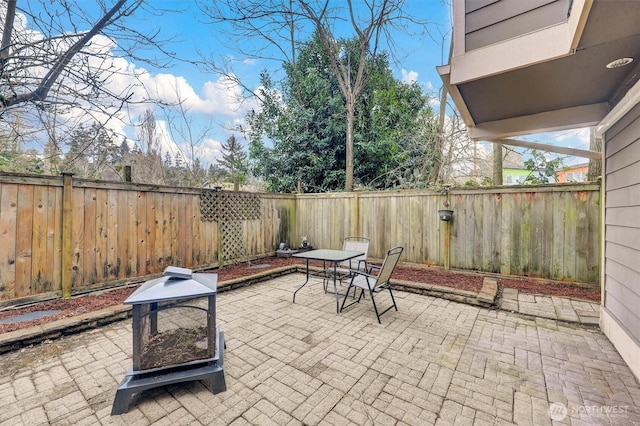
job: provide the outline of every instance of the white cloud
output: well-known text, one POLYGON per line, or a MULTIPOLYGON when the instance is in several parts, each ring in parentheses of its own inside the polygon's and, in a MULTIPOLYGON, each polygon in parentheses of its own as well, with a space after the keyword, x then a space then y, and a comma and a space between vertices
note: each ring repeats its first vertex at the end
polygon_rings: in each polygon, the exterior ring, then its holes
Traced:
MULTIPOLYGON (((82 108, 71 108, 57 114, 54 119, 62 125, 57 129, 71 128, 82 122, 97 121, 116 134, 116 143, 120 143, 125 136, 130 140, 138 140, 134 126, 147 109, 154 109, 156 100, 166 105, 176 105, 181 102, 184 113, 189 115, 195 126, 205 127, 213 122, 238 124, 244 122, 244 118, 250 108, 256 108, 256 101, 243 98, 244 90, 232 76, 223 77, 194 86, 185 76, 175 75, 169 72, 155 73, 123 58, 114 56, 113 51, 116 45, 110 38, 97 34, 83 50, 90 53, 81 58, 77 57, 79 65, 85 61, 91 67, 98 81, 104 80, 103 88, 107 91, 129 98, 131 102, 118 112, 117 106, 112 107, 104 106, 102 110, 92 110, 90 115, 85 113, 91 106, 79 99, 82 108)), ((200 140, 194 150, 203 163, 211 163, 221 157, 221 142, 228 134, 221 123, 218 128, 214 128, 200 140)), ((169 152, 174 158, 179 148, 189 158, 186 154, 191 151, 191 146, 176 135, 172 136, 169 124, 161 119, 162 114, 155 110, 162 152, 169 152)), ((43 38, 41 33, 27 29, 25 16, 18 14, 15 31, 30 39, 37 40, 43 38)), ((44 68, 31 67, 31 75, 43 75, 48 71, 44 68)), ((83 90, 92 90, 82 84, 66 82, 83 90)), ((49 137, 41 131, 42 147, 49 137)), ((59 49, 64 50, 67 46, 60 44, 59 49)), ((252 61, 244 61, 245 65, 252 65, 252 61)))
POLYGON ((567 143, 567 146, 576 147, 583 149, 589 149, 590 141, 590 128, 581 128, 567 131, 557 132, 554 136, 554 140, 567 143))
POLYGON ((402 75, 402 82, 408 84, 410 84, 418 81, 418 72, 414 71, 408 71, 403 68, 401 71, 402 75))
POLYGON ((208 163, 214 163, 213 159, 214 160, 218 160, 222 158, 222 145, 220 141, 213 139, 206 139, 203 143, 200 150, 201 156, 202 158, 206 158, 208 163))
MULTIPOLYGON (((119 120, 111 120, 107 126, 115 132, 135 140, 137 136, 131 125, 137 122, 145 110, 154 108, 153 99, 168 105, 177 105, 182 102, 182 114, 188 115, 192 126, 208 126, 207 122, 216 121, 223 123, 243 124, 248 109, 257 107, 255 101, 243 99, 242 89, 233 78, 221 77, 215 81, 207 81, 197 92, 185 77, 166 73, 154 74, 121 58, 112 57, 110 66, 118 71, 108 81, 108 89, 116 93, 132 93, 132 103, 118 115, 119 120)), ((158 118, 161 114, 157 114, 157 122, 161 138, 161 148, 163 152, 169 152, 173 158, 180 149, 187 161, 191 161, 191 144, 187 141, 179 140, 177 135, 172 136, 168 123, 158 118)), ((215 163, 221 156, 221 144, 219 140, 225 138, 222 124, 219 128, 223 135, 208 136, 199 141, 193 147, 194 155, 200 158, 203 164, 215 163)), ((96 48, 104 48, 105 43, 95 43, 96 48)), ((219 133, 212 129, 211 134, 219 133)))

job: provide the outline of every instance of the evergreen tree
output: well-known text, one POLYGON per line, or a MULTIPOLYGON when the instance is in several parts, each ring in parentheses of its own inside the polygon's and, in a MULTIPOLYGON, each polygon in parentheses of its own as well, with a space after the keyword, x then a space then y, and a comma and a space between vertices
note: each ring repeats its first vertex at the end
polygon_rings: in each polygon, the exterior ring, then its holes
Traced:
MULTIPOLYGON (((286 75, 279 90, 266 72, 261 75, 262 89, 260 93, 261 107, 259 112, 253 111, 248 115, 251 165, 253 173, 267 182, 269 191, 290 192, 298 189, 318 192, 339 190, 344 187, 346 164, 345 142, 347 129, 344 117, 344 97, 318 39, 314 38, 302 47, 296 61, 285 65, 286 75), (272 148, 263 142, 268 138, 272 148)), ((416 84, 408 85, 393 79, 386 54, 366 61, 369 78, 356 104, 354 128, 354 183, 358 186, 379 189, 398 187, 406 183, 416 162, 412 155, 417 153, 410 143, 413 134, 420 133, 419 128, 424 122, 422 115, 431 113, 426 103, 427 99, 416 84)), ((356 53, 358 40, 341 40, 345 47, 356 53)), ((354 66, 360 61, 356 60, 344 66, 354 66)))
POLYGON ((132 154, 132 161, 134 182, 154 184, 166 184, 163 167, 162 153, 160 141, 160 132, 158 128, 154 112, 151 110, 146 110, 141 118, 138 129, 138 141, 137 146, 132 154))
POLYGON ((178 186, 177 182, 178 180, 176 175, 177 175, 176 167, 174 165, 173 159, 169 153, 170 152, 165 152, 164 160, 163 163, 163 167, 165 175, 165 180, 167 185, 174 186, 178 186))
POLYGON ((207 181, 207 172, 203 167, 199 157, 197 157, 193 162, 190 172, 189 179, 189 186, 194 187, 202 187, 206 185, 207 181))
POLYGON ((118 148, 114 142, 113 137, 100 123, 95 122, 88 125, 82 125, 72 131, 66 144, 67 150, 61 165, 61 171, 73 172, 75 176, 91 179, 98 179, 111 180, 118 179, 118 175, 114 167, 118 153, 118 148))
POLYGON ((218 186, 223 180, 226 174, 225 170, 217 164, 210 164, 207 173, 206 178, 206 182, 208 186, 218 186))
POLYGON ((222 143, 222 158, 218 161, 221 167, 226 171, 231 182, 233 182, 235 191, 239 191, 240 184, 246 180, 247 166, 247 155, 243 150, 242 144, 232 135, 227 139, 226 143, 222 143))

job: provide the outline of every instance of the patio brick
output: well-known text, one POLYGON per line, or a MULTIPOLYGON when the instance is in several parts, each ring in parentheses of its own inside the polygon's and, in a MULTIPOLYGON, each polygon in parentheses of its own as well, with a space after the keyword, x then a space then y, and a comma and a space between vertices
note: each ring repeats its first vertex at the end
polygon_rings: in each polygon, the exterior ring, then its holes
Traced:
MULTIPOLYGON (((225 368, 227 391, 214 395, 198 381, 155 389, 133 397, 128 413, 118 416, 109 416, 116 388, 131 364, 131 324, 126 320, 56 341, 0 355, 4 370, 0 371, 0 425, 44 423, 169 425, 188 424, 366 425, 463 424, 552 424, 547 410, 553 401, 567 405, 573 423, 615 424, 597 411, 585 415, 584 407, 630 407, 616 419, 620 423, 640 422, 640 386, 608 340, 597 329, 547 318, 512 314, 505 310, 491 310, 407 292, 396 291, 399 310, 385 314, 379 326, 368 300, 340 314, 335 314, 335 298, 324 294, 320 283, 305 287, 292 304, 292 292, 303 276, 295 274, 218 295, 218 322, 226 337, 225 368)), ((559 307, 598 317, 592 304, 503 292, 503 309, 505 300, 542 314, 559 307)))

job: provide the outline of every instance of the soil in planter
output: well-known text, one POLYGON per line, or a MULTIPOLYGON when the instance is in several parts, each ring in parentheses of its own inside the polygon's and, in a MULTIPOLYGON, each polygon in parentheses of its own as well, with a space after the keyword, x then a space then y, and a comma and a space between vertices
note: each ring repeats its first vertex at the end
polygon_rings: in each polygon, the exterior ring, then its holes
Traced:
POLYGON ((141 356, 140 369, 144 370, 177 365, 194 361, 207 359, 210 357, 207 348, 207 327, 198 327, 193 329, 180 328, 160 333, 151 338, 143 350, 141 356))

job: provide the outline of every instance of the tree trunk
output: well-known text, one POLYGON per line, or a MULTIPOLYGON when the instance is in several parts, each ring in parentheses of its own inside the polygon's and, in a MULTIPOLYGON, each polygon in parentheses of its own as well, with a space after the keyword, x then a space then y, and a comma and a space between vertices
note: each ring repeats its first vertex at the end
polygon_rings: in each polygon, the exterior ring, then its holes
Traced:
POLYGON ((353 159, 353 136, 355 108, 355 102, 351 99, 348 98, 346 103, 347 117, 346 140, 346 168, 345 187, 345 191, 349 192, 353 191, 353 176, 354 172, 353 159))
POLYGON ((446 113, 446 102, 448 93, 446 86, 442 86, 440 101, 440 107, 438 124, 437 137, 435 138, 436 144, 435 142, 433 161, 429 181, 434 184, 437 183, 442 165, 443 148, 445 139, 444 132, 446 113))
POLYGON ((502 167, 503 153, 502 144, 498 143, 493 143, 493 181, 494 185, 503 185, 503 178, 502 173, 503 165, 502 167))
POLYGON ((16 9, 16 0, 8 0, 6 7, 6 14, 2 39, 0 46, 0 55, 2 66, 4 66, 6 59, 10 56, 11 40, 11 35, 12 35, 16 9))
MULTIPOLYGON (((589 161, 587 177, 587 181, 595 181, 601 176, 602 172, 602 160, 589 159, 589 161)), ((602 152, 602 139, 595 136, 596 132, 595 127, 590 127, 590 150, 595 151, 602 152)))
MULTIPOLYGON (((442 151, 444 144, 444 130, 446 114, 447 99, 448 93, 447 88, 443 83, 440 96, 440 107, 438 125, 438 136, 436 139, 436 145, 434 148, 435 152, 429 181, 434 184, 437 183, 442 165, 442 151)), ((453 48, 453 37, 451 37, 448 55, 448 63, 451 63, 453 48)))

